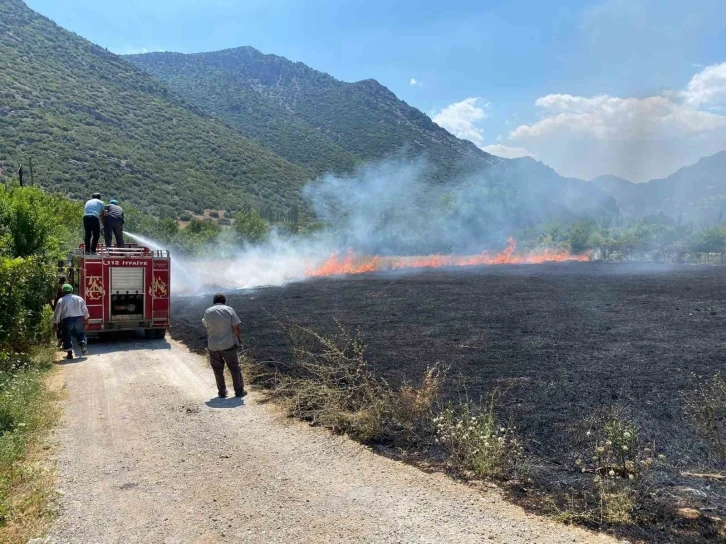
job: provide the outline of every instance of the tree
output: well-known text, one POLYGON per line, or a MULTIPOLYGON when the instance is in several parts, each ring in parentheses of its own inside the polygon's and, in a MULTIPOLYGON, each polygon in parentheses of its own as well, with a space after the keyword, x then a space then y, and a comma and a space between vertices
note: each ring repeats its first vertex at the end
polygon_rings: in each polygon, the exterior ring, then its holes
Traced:
POLYGON ((722 262, 723 262, 726 251, 726 227, 717 226, 703 229, 695 234, 691 242, 691 247, 694 252, 706 254, 707 261, 710 261, 710 255, 713 253, 719 254, 722 262))
POLYGON ((567 239, 572 253, 577 254, 585 252, 592 247, 588 243, 596 224, 589 222, 581 221, 571 224, 567 232, 567 239))
POLYGON ((608 229, 602 229, 597 231, 591 235, 588 241, 589 246, 599 251, 601 258, 606 261, 610 259, 613 251, 615 250, 616 244, 608 229))
POLYGON ((269 223, 262 218, 256 210, 238 212, 235 216, 235 220, 234 229, 237 236, 240 241, 255 243, 261 241, 266 238, 269 232, 269 223))

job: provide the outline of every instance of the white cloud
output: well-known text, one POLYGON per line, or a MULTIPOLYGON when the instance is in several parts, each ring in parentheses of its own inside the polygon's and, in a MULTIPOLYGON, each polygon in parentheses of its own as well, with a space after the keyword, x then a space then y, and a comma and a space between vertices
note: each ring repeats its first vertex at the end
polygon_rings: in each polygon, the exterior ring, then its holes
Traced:
POLYGON ((433 116, 433 121, 453 134, 460 138, 468 139, 480 147, 484 145, 484 131, 476 125, 488 116, 486 111, 489 106, 479 97, 471 97, 445 107, 433 116))
POLYGON ((409 85, 414 86, 422 86, 423 84, 415 79, 416 78, 411 78, 409 82, 409 85))
POLYGON ((588 179, 608 172, 636 181, 666 176, 678 168, 696 161, 701 157, 726 149, 726 116, 721 108, 726 102, 726 63, 707 67, 694 75, 683 91, 665 92, 660 95, 637 98, 625 98, 603 95, 588 97, 565 94, 552 94, 536 99, 535 106, 541 110, 541 119, 533 123, 521 125, 511 131, 506 141, 509 146, 516 148, 523 147, 563 174, 588 179))
POLYGON ((494 144, 482 147, 484 151, 499 157, 508 158, 517 158, 531 156, 529 157, 537 158, 528 150, 521 147, 515 147, 499 144, 494 144))
POLYGON ((709 66, 694 76, 687 85, 684 95, 686 103, 697 107, 703 104, 726 104, 726 62, 709 66))

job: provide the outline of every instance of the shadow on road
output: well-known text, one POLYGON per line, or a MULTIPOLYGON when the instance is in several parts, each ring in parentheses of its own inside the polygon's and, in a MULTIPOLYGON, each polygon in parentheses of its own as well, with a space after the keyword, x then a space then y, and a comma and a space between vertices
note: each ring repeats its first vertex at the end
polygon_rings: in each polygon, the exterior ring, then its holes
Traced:
POLYGON ((96 336, 90 336, 88 340, 89 355, 111 353, 122 351, 129 351, 142 350, 146 351, 165 350, 170 350, 171 346, 166 339, 146 339, 143 332, 127 331, 121 331, 117 332, 109 332, 96 336))
POLYGON ((72 360, 64 358, 63 358, 59 360, 54 364, 62 366, 81 363, 87 361, 88 357, 86 356, 82 356, 80 357, 76 357, 72 360))
POLYGON ((236 408, 245 405, 243 399, 235 397, 229 398, 224 398, 216 397, 211 399, 205 403, 209 408, 223 409, 236 408))
MULTIPOLYGON (((171 350, 171 344, 165 339, 146 339, 142 333, 130 332, 112 332, 97 336, 89 336, 88 341, 88 355, 76 358, 72 360, 61 359, 55 363, 61 365, 75 364, 87 361, 89 357, 96 355, 127 351, 128 352, 139 350, 148 351, 167 350, 171 350)), ((73 343, 75 353, 80 353, 80 347, 74 339, 73 343)))
POLYGON ((167 340, 147 340, 141 339, 134 341, 97 341, 92 344, 89 341, 88 351, 89 349, 89 356, 96 354, 104 354, 122 351, 134 351, 139 350, 148 351, 171 350, 171 346, 167 340))

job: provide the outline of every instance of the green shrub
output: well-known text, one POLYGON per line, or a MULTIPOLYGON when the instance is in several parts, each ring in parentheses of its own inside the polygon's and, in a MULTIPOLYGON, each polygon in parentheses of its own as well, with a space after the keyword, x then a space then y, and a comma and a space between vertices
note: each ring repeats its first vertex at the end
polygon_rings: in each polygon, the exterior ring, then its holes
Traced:
POLYGON ((24 350, 34 343, 47 341, 50 337, 48 323, 50 317, 48 304, 55 292, 54 269, 39 258, 0 258, 0 349, 24 350))
POLYGON ((81 241, 82 213, 82 204, 74 203, 63 197, 48 194, 37 188, 24 188, 11 185, 0 187, 0 253, 7 257, 24 257, 35 256, 53 260, 65 250, 81 241))

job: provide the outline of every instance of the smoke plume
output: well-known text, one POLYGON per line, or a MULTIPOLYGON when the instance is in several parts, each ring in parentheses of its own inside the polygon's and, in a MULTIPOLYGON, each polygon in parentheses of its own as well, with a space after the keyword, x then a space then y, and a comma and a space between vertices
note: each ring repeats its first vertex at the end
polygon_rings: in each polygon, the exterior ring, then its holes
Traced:
POLYGON ((184 262, 177 259, 179 271, 174 281, 175 290, 193 291, 213 287, 235 289, 284 284, 288 282, 303 279, 334 254, 352 251, 357 255, 381 257, 444 254, 458 255, 479 254, 484 250, 501 251, 508 247, 508 238, 521 229, 555 217, 562 219, 593 210, 593 198, 579 185, 560 184, 559 194, 553 195, 549 177, 558 178, 554 172, 533 161, 543 170, 535 182, 532 178, 530 163, 507 162, 505 167, 459 177, 446 183, 433 183, 429 164, 422 160, 389 160, 361 167, 352 176, 325 175, 307 185, 303 191, 303 196, 324 227, 315 233, 303 236, 284 235, 274 231, 265 243, 225 249, 224 253, 233 257, 184 262))

